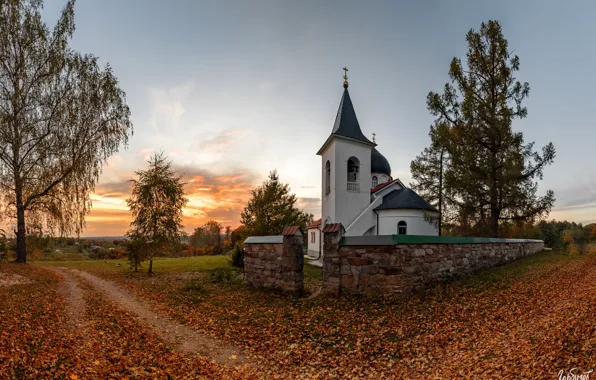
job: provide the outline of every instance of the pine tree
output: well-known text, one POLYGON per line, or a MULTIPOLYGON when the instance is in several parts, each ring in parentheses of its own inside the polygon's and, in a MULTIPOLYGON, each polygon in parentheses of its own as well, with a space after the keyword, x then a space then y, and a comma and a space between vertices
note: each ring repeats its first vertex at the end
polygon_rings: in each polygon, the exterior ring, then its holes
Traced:
POLYGON ((296 196, 290 193, 289 185, 281 183, 276 170, 271 171, 268 178, 262 185, 251 191, 252 197, 243 211, 241 215, 241 223, 245 226, 247 236, 259 236, 278 235, 282 233, 284 227, 289 226, 301 226, 304 230, 308 224, 312 222, 313 214, 308 214, 295 207, 296 200, 296 196))
POLYGON ((423 152, 412 161, 410 169, 414 182, 410 184, 410 187, 417 192, 432 205, 438 209, 439 213, 439 217, 427 217, 428 221, 436 225, 440 235, 441 235, 444 222, 446 218, 447 201, 445 191, 444 181, 449 162, 449 155, 445 146, 441 145, 441 140, 439 136, 442 130, 448 129, 448 126, 439 124, 431 128, 430 136, 432 141, 431 145, 423 150, 423 152))
POLYGON ((523 220, 529 222, 547 216, 554 203, 554 193, 549 189, 543 197, 537 194, 538 187, 536 179, 542 179, 544 167, 552 163, 555 156, 555 149, 552 143, 547 144, 540 153, 533 150, 535 143, 524 143, 523 134, 512 130, 513 120, 527 117, 527 110, 522 104, 529 93, 529 84, 517 81, 513 74, 519 70, 519 57, 510 53, 500 25, 496 20, 481 24, 480 31, 470 30, 466 37, 468 48, 466 66, 456 57, 451 63, 449 73, 452 83, 447 83, 442 94, 430 92, 427 98, 427 106, 431 113, 437 117, 437 123, 449 123, 451 132, 442 136, 451 161, 449 170, 446 174, 446 185, 454 195, 461 221, 480 228, 486 228, 487 234, 495 237, 499 235, 499 222, 506 220, 523 220))

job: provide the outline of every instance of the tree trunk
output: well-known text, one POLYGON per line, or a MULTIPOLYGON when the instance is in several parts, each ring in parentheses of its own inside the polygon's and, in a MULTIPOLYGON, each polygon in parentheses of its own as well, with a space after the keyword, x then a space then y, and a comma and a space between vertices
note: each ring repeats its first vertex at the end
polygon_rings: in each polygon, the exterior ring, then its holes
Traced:
POLYGON ((135 272, 138 272, 138 260, 135 256, 135 260, 134 258, 135 262, 134 266, 135 268, 135 272))
POLYGON ((443 194, 443 159, 444 151, 445 150, 441 149, 440 157, 440 161, 439 184, 439 191, 438 208, 439 212, 438 229, 438 235, 441 236, 442 234, 441 229, 442 231, 442 224, 443 216, 442 212, 443 194))
POLYGON ((17 220, 16 243, 16 263, 26 263, 26 258, 27 254, 26 249, 26 240, 25 217, 25 212, 24 207, 22 203, 21 197, 17 196, 17 220))
POLYGON ((152 266, 153 260, 151 257, 150 261, 149 270, 148 268, 148 273, 150 274, 154 273, 152 271, 152 266))
POLYGON ((498 172, 496 166, 497 161, 495 152, 491 159, 491 174, 490 181, 491 179, 490 200, 490 236, 495 238, 499 238, 499 224, 500 210, 498 206, 498 172))

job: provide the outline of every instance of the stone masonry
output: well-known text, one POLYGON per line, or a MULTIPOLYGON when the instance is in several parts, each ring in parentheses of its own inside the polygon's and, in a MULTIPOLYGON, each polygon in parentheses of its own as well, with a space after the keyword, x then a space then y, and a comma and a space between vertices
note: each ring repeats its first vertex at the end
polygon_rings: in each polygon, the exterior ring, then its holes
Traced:
POLYGON ((303 290, 303 270, 304 256, 302 247, 303 243, 302 231, 297 227, 286 227, 281 236, 249 237, 244 244, 244 281, 246 286, 258 288, 268 288, 301 294, 303 290))
MULTIPOLYGON (((404 294, 423 287, 429 284, 471 273, 480 269, 498 266, 525 256, 534 254, 544 249, 544 243, 540 241, 521 241, 517 242, 503 239, 503 242, 450 244, 397 244, 393 243, 358 245, 346 245, 341 243, 341 226, 324 233, 323 239, 324 247, 323 265, 324 292, 336 295, 342 292, 354 294, 375 295, 404 294)), ((371 236, 372 240, 378 237, 371 236)))

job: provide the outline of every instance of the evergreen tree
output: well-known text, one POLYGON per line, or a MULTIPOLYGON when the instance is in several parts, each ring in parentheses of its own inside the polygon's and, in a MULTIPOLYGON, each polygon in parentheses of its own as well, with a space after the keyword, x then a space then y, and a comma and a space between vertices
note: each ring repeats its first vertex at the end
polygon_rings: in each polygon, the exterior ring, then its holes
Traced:
POLYGON ((282 233, 284 227, 289 226, 301 226, 304 230, 308 224, 312 223, 313 214, 308 214, 295 207, 296 200, 296 196, 290 193, 289 185, 281 183, 276 170, 270 172, 268 179, 262 183, 262 185, 251 191, 252 197, 243 211, 241 215, 241 223, 246 227, 246 236, 257 236, 278 235, 282 233))
POLYGON ((517 81, 513 74, 519 70, 519 58, 509 53, 507 40, 503 36, 500 24, 496 21, 483 22, 479 31, 470 30, 466 37, 468 48, 466 66, 456 57, 451 63, 449 73, 452 83, 447 83, 442 94, 430 92, 427 98, 427 106, 431 113, 437 117, 437 123, 448 123, 451 127, 450 133, 441 135, 441 144, 447 148, 451 163, 444 182, 454 196, 453 200, 457 206, 461 223, 485 230, 489 236, 499 237, 499 222, 506 220, 523 220, 529 222, 548 215, 554 203, 554 194, 550 189, 543 197, 537 194, 538 187, 536 179, 542 179, 544 167, 552 163, 555 156, 555 148, 551 142, 539 152, 534 151, 534 143, 524 143, 523 134, 512 130, 512 121, 527 116, 527 110, 521 103, 529 95, 530 84, 517 81))
MULTIPOLYGON (((153 259, 158 252, 169 249, 167 247, 179 243, 184 235, 182 228, 182 209, 188 201, 184 196, 183 183, 180 182, 181 177, 177 175, 171 167, 171 164, 161 152, 149 158, 149 168, 144 171, 137 171, 138 180, 133 180, 132 196, 126 201, 132 213, 133 217, 131 228, 127 233, 128 238, 139 243, 145 242, 146 255, 150 261, 148 273, 152 273, 153 259)), ((138 252, 138 245, 132 244, 129 253, 138 252)), ((137 263, 133 257, 132 262, 137 263)))
POLYGON ((411 162, 411 171, 414 182, 410 183, 410 187, 417 192, 432 205, 438 209, 439 213, 438 218, 431 217, 427 217, 428 221, 436 225, 440 236, 447 213, 446 211, 447 205, 445 193, 444 176, 449 164, 449 155, 445 146, 441 144, 441 140, 439 136, 448 126, 444 124, 439 124, 431 127, 431 131, 429 134, 432 142, 430 146, 424 149, 422 153, 411 162))

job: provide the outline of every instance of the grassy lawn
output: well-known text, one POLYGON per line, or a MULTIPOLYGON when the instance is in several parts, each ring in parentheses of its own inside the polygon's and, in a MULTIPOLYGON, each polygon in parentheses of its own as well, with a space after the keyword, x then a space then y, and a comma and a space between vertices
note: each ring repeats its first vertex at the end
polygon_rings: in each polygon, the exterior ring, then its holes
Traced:
POLYGON ((303 270, 305 276, 314 279, 322 281, 323 277, 323 268, 321 267, 317 267, 309 264, 309 260, 305 259, 303 270))
MULTIPOLYGON (((153 263, 153 269, 156 273, 165 272, 187 272, 208 271, 223 268, 231 267, 228 256, 195 256, 197 257, 179 258, 156 258, 153 263)), ((52 266, 67 267, 85 269, 96 269, 126 272, 130 271, 128 263, 126 259, 121 259, 117 260, 88 260, 66 261, 35 261, 36 264, 44 266, 52 266), (118 268, 116 264, 121 264, 118 268)), ((149 261, 145 261, 140 271, 146 271, 149 265, 149 261)))
MULTIPOLYGON (((156 273, 179 272, 202 272, 222 269, 231 268, 230 257, 225 256, 205 256, 183 257, 159 257, 153 260, 153 269, 156 273)), ((39 260, 33 262, 39 265, 48 266, 64 267, 80 269, 91 269, 106 270, 116 272, 130 272, 126 259, 121 259, 117 260, 79 260, 49 261, 39 260), (119 268, 116 264, 120 264, 119 268)), ((304 276, 321 281, 323 280, 323 268, 319 268, 309 264, 307 259, 304 264, 304 276)), ((146 272, 149 266, 149 262, 145 261, 140 271, 146 272)))
MULTIPOLYGON (((153 265, 153 269, 156 273, 177 272, 195 272, 210 271, 220 269, 231 268, 230 260, 228 256, 223 255, 221 256, 199 256, 183 258, 155 258, 153 265)), ((66 267, 82 269, 90 269, 107 270, 117 272, 131 272, 126 259, 120 259, 118 260, 82 260, 60 261, 47 261, 39 260, 34 263, 43 266, 51 266, 66 267), (116 266, 120 263, 120 267, 116 266)), ((313 266, 305 262, 304 267, 304 275, 315 280, 322 280, 322 268, 313 266)), ((140 270, 146 271, 149 264, 146 260, 140 270)))

